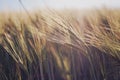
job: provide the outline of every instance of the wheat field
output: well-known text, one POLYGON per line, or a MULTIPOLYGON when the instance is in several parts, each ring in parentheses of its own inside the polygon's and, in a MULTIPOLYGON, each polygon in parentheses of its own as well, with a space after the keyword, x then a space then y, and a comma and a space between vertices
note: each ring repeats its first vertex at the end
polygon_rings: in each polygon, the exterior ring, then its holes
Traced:
POLYGON ((115 10, 111 9, 99 9, 97 10, 88 10, 84 11, 72 10, 60 10, 62 11, 54 10, 43 10, 26 13, 27 12, 0 12, 0 68, 0 80, 120 80, 120 14, 120 10, 118 9, 115 10))

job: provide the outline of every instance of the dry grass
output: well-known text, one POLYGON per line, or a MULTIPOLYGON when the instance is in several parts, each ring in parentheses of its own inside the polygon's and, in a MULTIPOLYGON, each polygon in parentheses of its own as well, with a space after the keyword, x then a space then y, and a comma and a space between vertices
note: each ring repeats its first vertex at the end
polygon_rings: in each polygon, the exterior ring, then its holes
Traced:
MULTIPOLYGON (((111 76, 113 77, 111 80, 119 80, 120 70, 117 75, 114 73, 110 73, 113 72, 117 72, 113 70, 115 69, 119 69, 120 67, 120 36, 119 38, 120 32, 120 10, 115 10, 104 9, 100 10, 93 10, 85 12, 78 12, 76 13, 72 11, 61 11, 63 12, 55 11, 44 11, 32 13, 31 12, 29 16, 24 13, 0 13, 0 42, 9 53, 15 61, 18 66, 22 66, 22 67, 25 71, 28 77, 28 80, 57 80, 89 80, 110 80, 111 76), (109 66, 111 68, 111 72, 106 70, 109 66), (48 78, 44 77, 47 75, 48 78), (106 61, 112 61, 110 62, 112 63, 106 61), (110 63, 110 65, 106 64, 110 63)), ((22 75, 19 68, 17 68, 17 76, 18 80, 23 80, 22 75)))

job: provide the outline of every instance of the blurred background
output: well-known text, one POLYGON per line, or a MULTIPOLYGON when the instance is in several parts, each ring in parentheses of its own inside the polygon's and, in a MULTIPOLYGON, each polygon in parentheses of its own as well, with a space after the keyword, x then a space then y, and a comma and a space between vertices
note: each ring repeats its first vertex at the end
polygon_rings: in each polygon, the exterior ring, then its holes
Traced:
POLYGON ((88 8, 86 9, 91 8, 99 8, 103 7, 116 8, 120 8, 120 0, 0 0, 0 10, 18 10, 22 9, 21 4, 20 6, 20 1, 22 1, 23 5, 28 9, 30 10, 35 9, 46 8, 44 7, 55 8, 59 9, 66 8, 74 8, 83 9, 88 8))

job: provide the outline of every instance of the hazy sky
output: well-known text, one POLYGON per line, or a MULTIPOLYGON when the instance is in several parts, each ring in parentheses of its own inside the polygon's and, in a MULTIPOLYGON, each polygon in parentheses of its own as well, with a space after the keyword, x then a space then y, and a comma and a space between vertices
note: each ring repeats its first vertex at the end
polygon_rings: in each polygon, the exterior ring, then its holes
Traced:
MULTIPOLYGON (((120 8, 120 0, 22 0, 22 1, 24 5, 27 9, 32 9, 44 7, 47 5, 48 7, 55 8, 95 8, 105 6, 115 8, 120 8)), ((20 0, 0 0, 0 10, 10 9, 11 11, 12 9, 17 10, 22 9, 20 4, 19 1, 20 0)))

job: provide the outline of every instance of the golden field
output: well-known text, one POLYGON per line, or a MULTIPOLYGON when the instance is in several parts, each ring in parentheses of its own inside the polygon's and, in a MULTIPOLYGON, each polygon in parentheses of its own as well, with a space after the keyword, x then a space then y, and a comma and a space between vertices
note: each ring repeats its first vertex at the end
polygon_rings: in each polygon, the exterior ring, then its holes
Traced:
POLYGON ((6 60, 7 59, 8 61, 7 63, 5 62, 4 64, 0 63, 2 70, 0 68, 0 78, 4 80, 119 80, 120 78, 120 14, 120 10, 118 9, 115 10, 111 9, 100 9, 98 10, 88 10, 84 11, 74 10, 63 10, 59 11, 55 10, 43 10, 31 12, 1 12, 0 15, 0 44, 7 50, 7 54, 5 53, 0 53, 2 54, 9 55, 11 58, 8 60, 7 58, 8 57, 1 57, 6 60))

